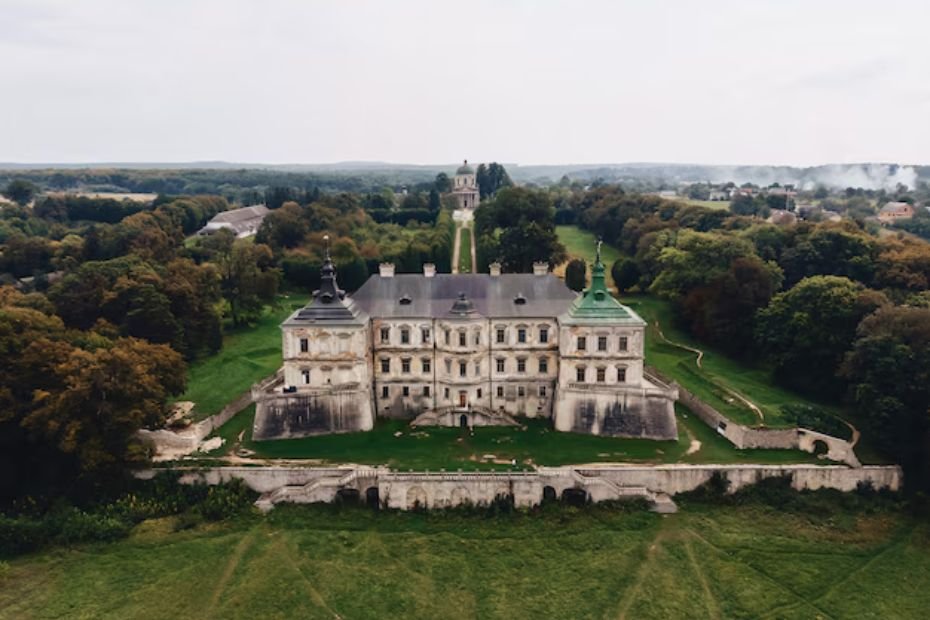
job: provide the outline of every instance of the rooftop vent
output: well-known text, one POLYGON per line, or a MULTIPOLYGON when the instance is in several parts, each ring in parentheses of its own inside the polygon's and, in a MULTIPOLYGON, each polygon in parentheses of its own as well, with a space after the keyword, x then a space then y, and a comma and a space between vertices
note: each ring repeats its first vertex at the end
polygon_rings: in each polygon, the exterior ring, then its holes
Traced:
POLYGON ((518 305, 522 305, 526 304, 527 301, 525 297, 522 293, 518 293, 515 297, 514 299, 514 303, 518 305))
POLYGON ((408 305, 412 303, 412 299, 407 295, 405 294, 399 299, 399 303, 402 305, 408 305))

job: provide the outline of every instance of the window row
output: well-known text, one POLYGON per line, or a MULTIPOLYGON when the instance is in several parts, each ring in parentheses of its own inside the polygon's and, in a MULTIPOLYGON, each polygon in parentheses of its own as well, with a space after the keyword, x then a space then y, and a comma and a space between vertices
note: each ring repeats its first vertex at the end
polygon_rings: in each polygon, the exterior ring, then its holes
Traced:
MULTIPOLYGON (((391 327, 381 327, 379 331, 380 339, 380 344, 390 344, 391 340, 391 327)), ((409 328, 400 328, 400 344, 411 344, 412 330, 409 328)), ((431 329, 423 326, 420 330, 420 344, 431 344, 431 329)))
MULTIPOLYGON (((387 399, 391 397, 392 391, 392 386, 385 385, 381 387, 381 398, 387 399)), ((524 398, 527 394, 526 386, 520 385, 515 387, 515 393, 518 398, 524 398)), ((537 387, 537 395, 541 398, 548 398, 548 386, 541 385, 537 387)), ((425 385, 420 388, 420 394, 423 398, 432 396, 431 386, 425 385)), ((399 386, 400 396, 407 397, 411 396, 411 390, 410 386, 399 386)), ((499 398, 506 398, 505 390, 504 386, 497 386, 495 394, 499 398)), ((445 387, 443 391, 443 397, 448 401, 451 397, 451 388, 445 387)), ((476 391, 476 398, 480 399, 483 398, 483 390, 479 387, 476 391)), ((394 390, 398 389, 398 386, 394 386, 394 390)))
MULTIPOLYGON (((536 368, 539 374, 547 374, 549 370, 549 360, 546 356, 537 359, 536 368)), ((408 374, 412 372, 413 358, 400 358, 401 368, 401 373, 408 374)), ((421 373, 427 374, 432 372, 431 358, 421 358, 419 364, 421 373)), ((516 372, 522 374, 527 372, 527 366, 528 358, 516 358, 516 372)), ((380 373, 387 374, 391 372, 391 358, 380 358, 380 373)), ((496 358, 496 373, 507 373, 507 360, 503 358, 496 358)), ((468 362, 460 360, 457 364, 458 376, 463 377, 468 376, 468 362)), ((446 374, 453 374, 453 359, 444 359, 446 374)), ((475 376, 480 376, 482 371, 482 361, 476 361, 473 366, 475 376)))
MULTIPOLYGON (((598 383, 604 383, 607 379, 608 368, 603 366, 599 366, 594 368, 595 373, 593 379, 598 383)), ((576 366, 576 381, 582 383, 587 382, 589 374, 587 366, 582 365, 576 366)), ((626 383, 626 368, 618 366, 615 370, 616 383, 626 383)))
MULTIPOLYGON (((596 350, 603 352, 608 350, 608 336, 596 336, 596 350)), ((588 351, 588 338, 585 336, 577 336, 576 347, 578 351, 588 351)), ((627 336, 618 336, 618 351, 628 351, 629 344, 629 340, 627 336)))
MULTIPOLYGON (((469 346, 468 330, 463 329, 455 330, 446 327, 443 331, 444 344, 451 345, 456 344, 461 347, 469 346)), ((496 327, 495 332, 495 344, 508 344, 507 328, 496 327)), ((412 344, 412 330, 408 328, 400 328, 400 345, 412 344)), ((516 342, 520 344, 528 343, 529 328, 516 328, 516 342)), ((537 342, 541 344, 549 344, 549 327, 540 327, 537 333, 537 342)), ((381 344, 391 344, 391 327, 380 327, 379 334, 381 344)), ((420 344, 431 344, 431 328, 420 328, 420 344)), ((473 330, 471 341, 474 345, 481 345, 481 330, 473 330)), ((301 342, 301 350, 305 352, 305 338, 301 342)))

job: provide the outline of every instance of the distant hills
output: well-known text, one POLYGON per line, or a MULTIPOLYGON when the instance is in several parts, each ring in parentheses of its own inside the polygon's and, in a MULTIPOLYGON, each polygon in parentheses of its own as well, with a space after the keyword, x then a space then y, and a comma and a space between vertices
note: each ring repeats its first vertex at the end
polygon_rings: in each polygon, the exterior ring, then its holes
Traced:
MULTIPOLYGON (((870 189, 893 189, 900 183, 914 189, 919 181, 930 182, 930 166, 878 163, 832 164, 810 167, 752 165, 748 166, 650 163, 539 165, 524 165, 502 162, 515 182, 545 184, 559 181, 563 176, 586 183, 596 179, 629 184, 670 185, 699 182, 723 183, 732 181, 738 184, 749 182, 759 185, 768 185, 775 182, 809 189, 821 185, 832 188, 859 187, 870 189)), ((196 162, 103 162, 83 164, 67 163, 44 163, 36 164, 0 163, 0 170, 85 169, 156 169, 169 170, 194 169, 239 170, 245 169, 300 173, 375 173, 388 175, 392 172, 403 172, 405 178, 428 180, 440 172, 453 173, 458 163, 427 165, 356 161, 321 164, 272 164, 214 161, 196 162)))

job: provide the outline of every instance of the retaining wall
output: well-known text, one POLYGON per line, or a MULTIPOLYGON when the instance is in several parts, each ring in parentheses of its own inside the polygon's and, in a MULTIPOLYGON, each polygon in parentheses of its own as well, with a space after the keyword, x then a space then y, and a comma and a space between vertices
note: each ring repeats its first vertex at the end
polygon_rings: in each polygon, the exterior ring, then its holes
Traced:
MULTIPOLYGON (((268 506, 281 502, 311 503, 333 501, 340 490, 354 489, 363 497, 376 488, 380 503, 388 507, 404 510, 416 507, 437 508, 469 503, 484 506, 500 495, 512 495, 517 506, 527 507, 539 504, 548 492, 559 497, 568 489, 581 490, 593 501, 639 497, 654 500, 658 494, 674 495, 695 489, 718 472, 729 481, 728 491, 732 492, 766 478, 791 476, 793 487, 799 490, 829 488, 845 491, 855 490, 860 483, 867 483, 878 489, 900 490, 903 474, 898 466, 873 466, 853 468, 844 466, 790 465, 775 466, 753 465, 656 465, 658 466, 542 467, 533 472, 394 472, 384 468, 346 466, 333 468, 293 467, 223 467, 198 470, 181 468, 181 482, 216 484, 239 478, 252 489, 262 494, 268 506)), ((142 478, 154 476, 154 469, 139 473, 142 478)))

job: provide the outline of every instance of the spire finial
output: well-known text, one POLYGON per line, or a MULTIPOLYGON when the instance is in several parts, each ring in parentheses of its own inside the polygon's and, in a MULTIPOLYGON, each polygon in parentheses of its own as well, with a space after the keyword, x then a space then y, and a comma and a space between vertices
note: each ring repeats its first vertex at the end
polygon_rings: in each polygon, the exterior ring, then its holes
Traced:
POLYGON ((601 262, 601 247, 603 243, 603 240, 599 237, 597 241, 596 250, 596 264, 600 264, 601 262))
POLYGON ((330 258, 330 238, 328 234, 325 234, 323 238, 324 242, 324 260, 329 262, 330 258))

